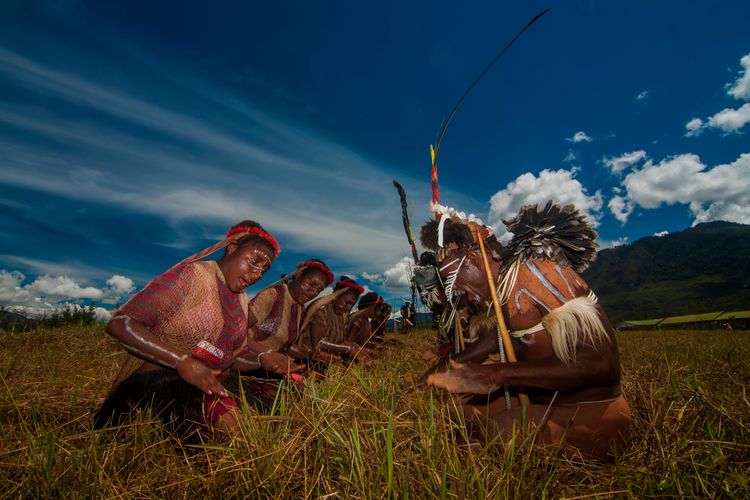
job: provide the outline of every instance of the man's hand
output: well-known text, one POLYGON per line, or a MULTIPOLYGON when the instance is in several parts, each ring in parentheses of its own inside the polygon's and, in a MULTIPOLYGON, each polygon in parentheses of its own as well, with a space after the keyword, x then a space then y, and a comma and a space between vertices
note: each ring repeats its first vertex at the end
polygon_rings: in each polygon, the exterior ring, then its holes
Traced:
POLYGON ((221 374, 221 370, 209 368, 201 362, 189 356, 178 362, 176 369, 181 378, 192 385, 197 387, 207 394, 217 394, 224 397, 230 396, 228 392, 222 385, 216 377, 221 374))
POLYGON ((447 372, 435 373, 428 376, 427 383, 454 393, 462 393, 487 394, 497 389, 500 385, 494 381, 497 380, 497 366, 489 365, 463 364, 451 361, 451 370, 447 372))

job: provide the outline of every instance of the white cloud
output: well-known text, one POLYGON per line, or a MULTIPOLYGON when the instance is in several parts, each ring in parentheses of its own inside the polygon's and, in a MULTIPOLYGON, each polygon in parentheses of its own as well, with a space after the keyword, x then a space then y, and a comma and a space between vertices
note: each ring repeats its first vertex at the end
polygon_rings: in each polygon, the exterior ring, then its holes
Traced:
POLYGON ((127 277, 119 275, 114 275, 106 281, 106 284, 109 288, 113 294, 117 294, 122 295, 132 292, 134 288, 134 284, 133 280, 127 277))
POLYGON ((664 230, 653 234, 653 236, 658 237, 663 237, 669 234, 669 231, 664 230))
POLYGON ((108 310, 101 307, 95 307, 94 310, 94 315, 97 320, 102 321, 108 321, 111 317, 111 312, 108 310))
POLYGON ((531 173, 523 174, 508 184, 506 188, 494 194, 490 200, 490 210, 488 216, 488 222, 502 240, 507 238, 502 220, 514 216, 522 206, 532 204, 544 205, 551 199, 560 205, 573 204, 584 214, 589 218, 592 225, 598 226, 603 203, 601 191, 596 191, 593 195, 589 195, 585 187, 575 177, 575 171, 562 169, 556 171, 545 169, 536 176, 531 173))
POLYGON ((381 274, 377 273, 372 273, 364 272, 360 274, 362 274, 362 278, 369 281, 374 282, 379 282, 383 280, 383 276, 381 274))
MULTIPOLYGON (((691 119, 686 125, 686 137, 693 137, 701 134, 704 130, 709 128, 721 130, 724 135, 739 133, 746 124, 750 123, 750 103, 747 103, 739 108, 726 108, 722 110, 705 120, 698 118, 691 119)), ((741 58, 740 62, 743 68, 734 83, 728 86, 727 94, 737 99, 744 100, 750 99, 750 53, 741 58)))
POLYGON ((687 137, 693 137, 701 134, 704 128, 704 123, 702 119, 696 117, 690 120, 685 126, 687 131, 685 135, 687 137))
POLYGON ((383 286, 388 289, 406 289, 410 288, 410 284, 408 276, 408 270, 413 264, 413 259, 410 257, 404 257, 394 265, 383 272, 383 286))
POLYGON ((101 301, 108 304, 116 304, 120 302, 123 297, 128 295, 134 291, 135 287, 133 280, 127 277, 119 275, 114 275, 106 281, 107 288, 104 291, 104 295, 101 301))
POLYGON ((693 225, 704 222, 708 222, 717 220, 721 220, 746 224, 750 224, 750 196, 746 196, 738 203, 734 202, 718 201, 706 204, 694 202, 690 204, 690 208, 695 217, 693 225))
MULTIPOLYGON (((724 220, 746 224, 750 223, 750 153, 745 153, 732 163, 719 165, 709 169, 696 154, 685 154, 667 158, 658 163, 647 161, 643 167, 628 174, 623 180, 624 194, 622 204, 631 203, 646 209, 655 209, 662 205, 687 204, 694 217, 693 224, 715 220, 724 220)), ((625 222, 630 212, 620 208, 620 213, 625 222)))
POLYGON ((601 160, 606 166, 610 168, 613 174, 619 174, 625 169, 636 164, 645 158, 646 158, 646 151, 641 150, 625 153, 617 157, 605 157, 601 160))
POLYGON ((647 90, 645 90, 641 92, 636 96, 636 100, 640 101, 645 100, 649 95, 649 91, 647 90))
POLYGON ((750 100, 750 53, 741 58, 740 63, 743 68, 740 75, 730 87, 727 93, 737 99, 750 100))
POLYGON ((596 241, 599 245, 600 249, 614 248, 617 247, 622 246, 628 243, 629 238, 626 236, 625 237, 621 237, 614 240, 604 240, 600 239, 596 241))
POLYGON ((577 131, 573 136, 569 138, 566 138, 566 141, 575 143, 586 142, 592 142, 593 140, 592 138, 583 131, 577 131))
POLYGON ((623 224, 626 223, 634 208, 634 204, 623 197, 619 195, 615 195, 609 200, 608 207, 615 218, 623 224))
MULTIPOLYGON (((123 296, 132 292, 134 285, 132 279, 122 276, 116 275, 107 280, 105 289, 89 286, 83 286, 73 279, 65 275, 59 276, 42 275, 29 283, 25 283, 28 278, 22 273, 16 270, 10 271, 0 268, 0 305, 6 306, 13 310, 32 316, 41 316, 51 314, 61 309, 69 308, 78 309, 82 308, 81 301, 99 301, 111 304, 118 303, 123 296)), ((99 319, 109 319, 109 313, 104 307, 94 307, 94 314, 99 319)))
POLYGON ((579 160, 579 156, 577 152, 573 150, 568 150, 568 152, 566 156, 563 160, 564 162, 569 163, 576 162, 579 160))
POLYGON ((727 108, 717 113, 708 119, 704 126, 707 127, 719 129, 726 134, 737 133, 748 123, 750 123, 750 103, 747 103, 737 109, 727 108))
POLYGON ((76 282, 67 276, 60 276, 54 277, 45 275, 38 278, 26 287, 29 291, 36 294, 65 299, 86 299, 97 300, 102 298, 104 294, 103 290, 93 287, 82 287, 76 282))

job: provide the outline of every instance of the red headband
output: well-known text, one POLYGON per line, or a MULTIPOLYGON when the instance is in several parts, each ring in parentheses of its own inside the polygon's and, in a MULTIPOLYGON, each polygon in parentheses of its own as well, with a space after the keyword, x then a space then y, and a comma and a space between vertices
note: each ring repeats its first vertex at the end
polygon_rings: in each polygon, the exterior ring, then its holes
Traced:
POLYGON ((257 235, 268 243, 272 248, 274 254, 273 257, 277 257, 280 252, 280 248, 275 238, 269 233, 260 228, 256 227, 241 226, 230 229, 227 234, 227 238, 238 233, 247 233, 247 235, 257 235))
POLYGON ((313 260, 307 260, 309 261, 304 261, 297 264, 297 269, 313 267, 323 272, 327 279, 327 285, 330 285, 334 280, 334 275, 326 265, 320 262, 313 260))
POLYGON ((346 281, 338 280, 334 286, 334 288, 337 287, 344 286, 342 287, 347 287, 356 291, 358 294, 362 294, 364 292, 364 288, 358 285, 356 282, 352 281, 346 281))

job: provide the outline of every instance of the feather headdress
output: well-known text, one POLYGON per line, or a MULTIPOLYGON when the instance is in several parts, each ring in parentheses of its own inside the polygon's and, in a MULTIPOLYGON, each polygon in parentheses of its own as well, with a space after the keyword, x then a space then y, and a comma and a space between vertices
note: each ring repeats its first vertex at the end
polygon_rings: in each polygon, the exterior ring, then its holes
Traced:
POLYGON ((514 218, 503 221, 513 238, 502 254, 507 264, 519 259, 524 260, 533 258, 542 259, 552 259, 562 265, 571 267, 577 272, 583 272, 596 258, 596 250, 598 246, 595 240, 599 236, 589 223, 585 215, 581 214, 573 205, 559 206, 551 200, 541 209, 537 204, 524 206, 514 218))

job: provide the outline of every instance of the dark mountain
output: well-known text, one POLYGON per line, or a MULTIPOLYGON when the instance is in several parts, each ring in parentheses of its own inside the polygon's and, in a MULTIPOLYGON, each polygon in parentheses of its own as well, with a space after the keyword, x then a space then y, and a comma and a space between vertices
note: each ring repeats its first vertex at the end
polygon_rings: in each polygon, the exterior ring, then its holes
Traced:
POLYGON ((631 244, 600 251, 597 259, 582 276, 596 293, 613 322, 629 319, 646 319, 693 313, 750 309, 750 225, 719 221, 699 224, 683 231, 659 237, 655 236, 643 238, 631 244))
POLYGON ((10 311, 0 306, 0 330, 11 331, 23 331, 35 326, 36 321, 21 314, 10 311))

